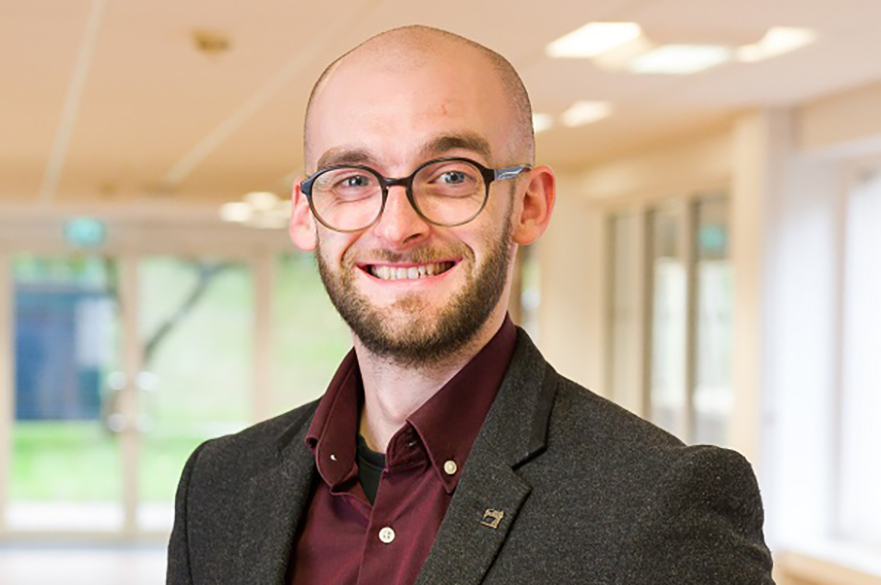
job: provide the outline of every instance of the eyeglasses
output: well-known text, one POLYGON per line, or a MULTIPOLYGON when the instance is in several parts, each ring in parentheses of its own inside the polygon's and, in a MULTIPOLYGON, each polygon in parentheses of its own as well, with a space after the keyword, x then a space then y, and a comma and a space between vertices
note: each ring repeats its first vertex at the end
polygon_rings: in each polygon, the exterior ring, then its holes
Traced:
POLYGON ((306 197, 315 218, 327 228, 341 232, 353 232, 363 230, 375 224, 383 213, 390 186, 404 186, 411 205, 422 219, 432 224, 445 227, 455 227, 472 221, 483 209, 488 198, 490 185, 493 181, 511 179, 532 168, 528 164, 496 169, 489 169, 477 162, 466 158, 444 158, 425 162, 406 178, 386 178, 370 167, 355 165, 333 166, 320 170, 302 182, 300 188, 306 197))

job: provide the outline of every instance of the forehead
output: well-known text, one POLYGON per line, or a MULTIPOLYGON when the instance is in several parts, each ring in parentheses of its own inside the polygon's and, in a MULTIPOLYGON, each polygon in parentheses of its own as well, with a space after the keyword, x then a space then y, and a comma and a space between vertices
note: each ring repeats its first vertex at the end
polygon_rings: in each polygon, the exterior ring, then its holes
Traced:
POLYGON ((477 51, 458 48, 445 48, 430 52, 421 51, 359 54, 346 57, 328 77, 313 101, 307 133, 307 168, 314 170, 320 158, 331 150, 352 149, 372 153, 373 157, 389 165, 411 165, 425 145, 436 143, 444 136, 473 136, 484 139, 493 157, 499 157, 510 139, 514 126, 509 100, 492 64, 477 51))

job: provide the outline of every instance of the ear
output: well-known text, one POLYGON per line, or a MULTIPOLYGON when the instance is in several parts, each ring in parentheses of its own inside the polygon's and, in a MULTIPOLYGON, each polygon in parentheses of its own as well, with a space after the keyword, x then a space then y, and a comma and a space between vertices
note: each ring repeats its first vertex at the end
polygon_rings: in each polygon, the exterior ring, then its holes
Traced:
POLYGON ((297 247, 304 251, 314 251, 317 246, 317 227, 306 196, 301 192, 300 185, 303 179, 299 179, 294 183, 292 195, 292 211, 289 223, 289 234, 292 241, 297 247))
POLYGON ((554 207, 556 182, 553 170, 546 166, 541 166, 530 171, 528 185, 519 208, 519 214, 514 218, 513 239, 518 245, 528 245, 534 242, 543 234, 547 227, 554 207))

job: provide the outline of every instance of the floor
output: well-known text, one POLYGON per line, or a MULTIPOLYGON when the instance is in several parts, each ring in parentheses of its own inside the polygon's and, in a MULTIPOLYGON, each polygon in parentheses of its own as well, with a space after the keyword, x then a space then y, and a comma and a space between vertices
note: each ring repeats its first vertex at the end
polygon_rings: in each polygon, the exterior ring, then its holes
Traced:
POLYGON ((164 585, 166 553, 164 547, 115 547, 93 548, 63 547, 43 547, 29 545, 17 547, 9 546, 0 547, 0 585, 48 585, 52 584, 75 585, 164 585))

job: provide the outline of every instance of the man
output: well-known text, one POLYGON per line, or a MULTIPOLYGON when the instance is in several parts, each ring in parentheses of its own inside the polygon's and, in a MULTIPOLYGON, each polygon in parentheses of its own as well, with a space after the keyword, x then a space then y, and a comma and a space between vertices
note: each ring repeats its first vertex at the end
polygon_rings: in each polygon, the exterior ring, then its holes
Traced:
POLYGON ((424 27, 404 27, 376 36, 333 63, 315 84, 304 128, 307 178, 295 186, 290 234, 297 247, 316 251, 320 273, 332 301, 353 332, 354 349, 344 360, 322 399, 235 435, 207 442, 192 455, 181 478, 169 555, 168 584, 478 584, 545 583, 770 584, 771 559, 762 537, 763 514, 756 482, 748 464, 737 453, 710 447, 691 447, 558 375, 524 334, 506 316, 515 248, 534 242, 547 227, 555 198, 553 171, 534 164, 530 105, 521 81, 508 62, 484 47, 449 33, 424 27))

